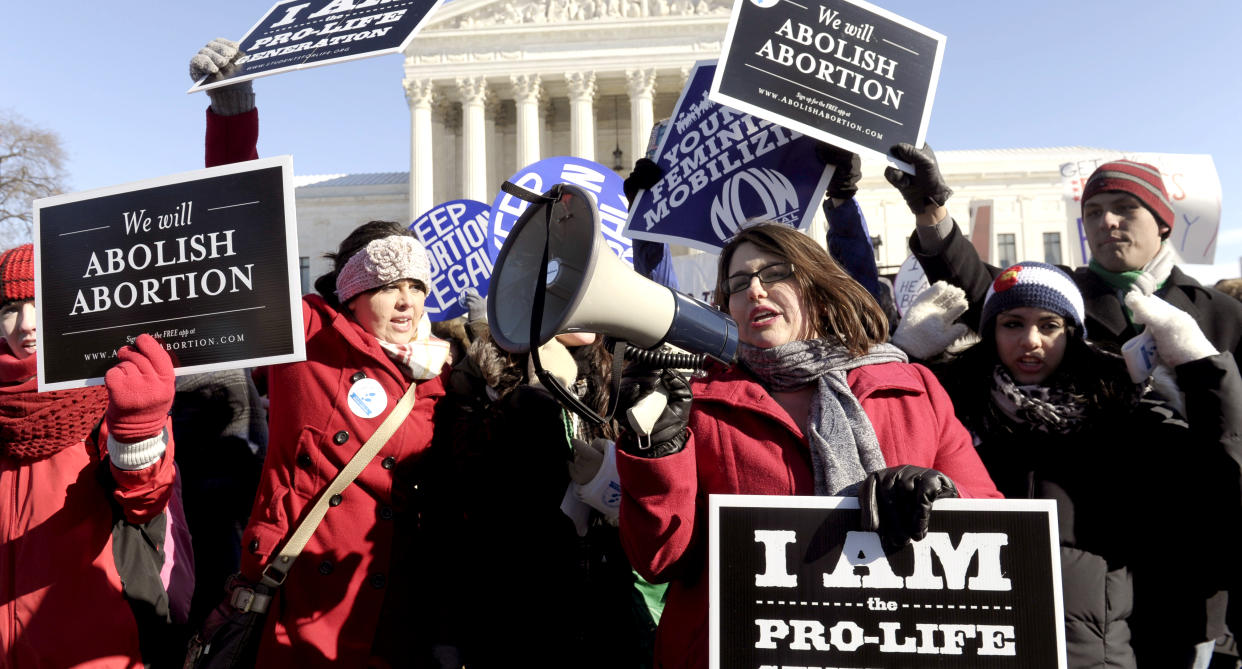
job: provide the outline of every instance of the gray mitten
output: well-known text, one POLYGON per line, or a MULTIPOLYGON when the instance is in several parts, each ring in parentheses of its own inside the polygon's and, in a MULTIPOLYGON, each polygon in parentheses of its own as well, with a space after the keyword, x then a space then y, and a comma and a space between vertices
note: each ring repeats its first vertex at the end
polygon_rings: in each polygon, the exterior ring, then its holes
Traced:
POLYGON ((467 287, 460 295, 458 299, 459 305, 466 307, 468 314, 467 322, 471 325, 478 323, 487 323, 487 308, 486 299, 482 297, 474 287, 467 287))
MULTIPOLYGON (((196 82, 206 77, 213 81, 227 75, 237 68, 236 60, 242 55, 237 42, 221 38, 216 38, 204 46, 190 61, 190 75, 192 80, 196 82)), ((231 116, 244 113, 254 109, 255 105, 252 83, 248 80, 244 82, 207 90, 212 111, 223 116, 231 116)))
POLYGON ((1125 295, 1125 304, 1132 311, 1134 323, 1145 325, 1155 340, 1158 358, 1171 368, 1182 364, 1214 355, 1219 353, 1204 334, 1192 316, 1155 295, 1144 295, 1138 290, 1132 290, 1125 295))
POLYGON ((891 338, 891 343, 915 358, 929 360, 944 352, 951 345, 970 331, 965 324, 956 322, 967 310, 969 305, 963 290, 944 281, 937 281, 919 295, 910 305, 891 338))

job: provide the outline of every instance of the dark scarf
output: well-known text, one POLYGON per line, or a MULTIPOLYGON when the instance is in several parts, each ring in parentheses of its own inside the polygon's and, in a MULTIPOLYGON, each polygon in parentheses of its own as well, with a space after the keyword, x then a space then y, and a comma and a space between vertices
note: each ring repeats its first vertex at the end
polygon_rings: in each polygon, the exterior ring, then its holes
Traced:
POLYGON ((6 347, 0 347, 0 457, 25 462, 46 458, 66 448, 84 442, 102 419, 107 405, 107 392, 103 386, 37 393, 36 367, 37 359, 34 355, 18 360, 6 347))
POLYGON ((907 362, 907 357, 901 350, 889 344, 874 345, 865 355, 852 357, 847 349, 834 341, 822 339, 792 341, 780 346, 763 349, 743 344, 739 348, 739 358, 769 392, 786 392, 816 383, 817 387, 804 431, 810 447, 817 495, 854 495, 855 486, 869 473, 882 469, 886 466, 874 429, 848 384, 847 371, 863 366, 893 362, 907 362))
POLYGON ((1019 427, 1047 434, 1068 434, 1076 432, 1083 428, 1086 422, 1086 399, 1081 395, 1057 388, 1039 385, 1018 385, 1003 365, 997 365, 993 374, 992 402, 999 414, 998 418, 1013 427, 1019 427))

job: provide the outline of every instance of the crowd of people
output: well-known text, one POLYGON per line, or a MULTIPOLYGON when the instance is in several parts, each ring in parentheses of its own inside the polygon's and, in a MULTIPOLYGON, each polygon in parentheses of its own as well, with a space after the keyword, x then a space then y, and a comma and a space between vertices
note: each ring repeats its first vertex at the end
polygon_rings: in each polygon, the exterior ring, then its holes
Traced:
MULTIPOLYGON (((857 496, 862 530, 876 532, 886 553, 925 537, 936 500, 953 497, 1047 499, 1057 503, 1068 667, 1208 668, 1216 640, 1242 627, 1237 544, 1242 526, 1242 301, 1188 278, 1165 241, 1175 221, 1157 169, 1125 159, 1103 165, 1087 180, 1082 200, 1091 264, 1074 269, 1027 261, 1003 269, 984 264, 944 207, 951 194, 930 148, 898 145, 891 152, 915 172, 886 172, 916 219, 910 244, 933 285, 900 317, 879 278, 858 202, 859 157, 825 145, 820 154, 835 168, 825 203, 830 232, 825 244, 785 225, 757 220, 733 237, 720 252, 714 300, 738 325, 738 363, 709 365, 699 374, 631 368, 619 386, 609 384, 614 356, 600 334, 567 333, 538 346, 541 366, 597 413, 617 405, 616 417, 597 424, 567 410, 543 386, 531 355, 506 352, 491 338, 482 297, 462 295, 470 313, 452 338, 435 337, 423 303, 432 284, 431 264, 420 240, 399 222, 366 221, 344 238, 302 305, 305 361, 175 379, 169 354, 148 334, 120 350, 103 386, 37 393, 33 250, 30 244, 0 252, 0 602, 0 667, 501 667, 706 667, 708 663, 708 495, 726 494, 857 496), (631 425, 624 410, 654 391, 668 398, 653 424, 631 425), (1125 344, 1141 335, 1154 339, 1158 364, 1150 370, 1126 363, 1125 344)), ((210 166, 257 158, 258 117, 252 85, 246 82, 211 90, 206 119, 206 164, 210 166)), ((236 44, 216 39, 191 60, 193 79, 228 71, 238 54, 236 44)), ((636 268, 657 280, 671 280, 666 249, 643 245, 636 268)), ((641 160, 625 184, 629 197, 661 179, 656 164, 641 160)))

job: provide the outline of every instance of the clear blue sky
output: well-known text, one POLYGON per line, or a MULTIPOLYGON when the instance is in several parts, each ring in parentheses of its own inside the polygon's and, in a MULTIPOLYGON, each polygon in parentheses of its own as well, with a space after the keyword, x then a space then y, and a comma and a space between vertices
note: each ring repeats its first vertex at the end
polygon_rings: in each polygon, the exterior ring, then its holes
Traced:
MULTIPOLYGON (((1091 0, 1033 2, 881 0, 876 4, 947 35, 949 40, 927 140, 939 150, 1083 145, 1137 152, 1206 153, 1214 157, 1223 188, 1222 226, 1215 267, 1189 266, 1204 281, 1238 274, 1242 249, 1242 131, 1238 129, 1242 90, 1237 60, 1242 4, 1226 0, 1110 2, 1091 0)), ((62 136, 68 152, 71 189, 84 190, 202 167, 204 94, 187 95, 189 58, 206 42, 217 36, 238 40, 271 4, 265 0, 197 2, 150 0, 6 2, 0 12, 0 106, 62 136)), ((393 55, 258 79, 255 83, 261 117, 260 155, 292 154, 298 174, 408 170, 409 113, 401 88, 401 56, 393 55)))

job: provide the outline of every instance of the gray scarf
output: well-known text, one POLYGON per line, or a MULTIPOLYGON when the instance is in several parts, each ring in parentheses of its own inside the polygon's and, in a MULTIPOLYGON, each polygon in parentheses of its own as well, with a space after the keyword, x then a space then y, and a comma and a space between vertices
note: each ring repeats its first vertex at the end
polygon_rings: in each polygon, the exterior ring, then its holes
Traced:
POLYGON ((873 427, 847 382, 847 371, 866 365, 908 361, 906 354, 891 344, 874 345, 864 356, 852 357, 844 347, 832 340, 812 339, 791 342, 780 346, 763 349, 743 344, 739 348, 739 358, 769 392, 785 392, 817 383, 817 391, 811 405, 805 432, 810 446, 817 495, 853 495, 858 484, 867 474, 887 467, 873 427))

